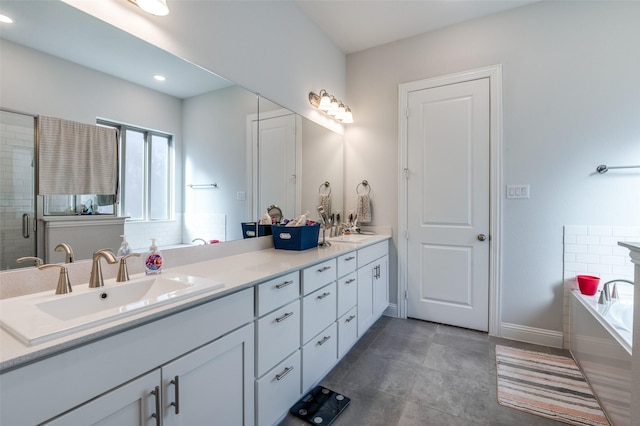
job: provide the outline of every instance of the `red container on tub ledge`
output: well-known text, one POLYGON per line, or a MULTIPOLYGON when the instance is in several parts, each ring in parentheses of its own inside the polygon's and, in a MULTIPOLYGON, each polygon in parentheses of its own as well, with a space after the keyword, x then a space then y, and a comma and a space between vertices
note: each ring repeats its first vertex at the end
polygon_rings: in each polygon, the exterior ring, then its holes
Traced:
POLYGON ((577 275, 577 279, 580 290, 582 294, 591 296, 596 294, 598 287, 600 279, 601 278, 589 275, 577 275))

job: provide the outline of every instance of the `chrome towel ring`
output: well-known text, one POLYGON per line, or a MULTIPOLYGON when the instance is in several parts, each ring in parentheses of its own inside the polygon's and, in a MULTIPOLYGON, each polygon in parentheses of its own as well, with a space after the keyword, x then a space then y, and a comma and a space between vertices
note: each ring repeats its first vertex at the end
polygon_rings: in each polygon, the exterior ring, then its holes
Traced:
POLYGON ((367 180, 364 180, 356 186, 356 193, 359 195, 367 195, 370 193, 371 189, 370 185, 369 185, 367 180), (365 192, 360 192, 362 191, 367 191, 365 192))
POLYGON ((320 185, 319 190, 319 194, 322 195, 327 195, 327 196, 331 194, 331 187, 329 182, 327 181, 324 182, 324 183, 320 185), (323 193, 323 188, 326 191, 324 192, 323 193))

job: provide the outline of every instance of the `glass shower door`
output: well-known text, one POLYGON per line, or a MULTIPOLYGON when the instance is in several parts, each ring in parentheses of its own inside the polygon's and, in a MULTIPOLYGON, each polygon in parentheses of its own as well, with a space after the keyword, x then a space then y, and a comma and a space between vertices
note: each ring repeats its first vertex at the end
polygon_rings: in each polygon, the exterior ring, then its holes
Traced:
POLYGON ((35 196, 35 120, 33 116, 4 111, 0 111, 0 242, 0 270, 11 269, 35 265, 31 262, 18 264, 15 259, 25 256, 36 256, 35 214, 36 216, 35 196))

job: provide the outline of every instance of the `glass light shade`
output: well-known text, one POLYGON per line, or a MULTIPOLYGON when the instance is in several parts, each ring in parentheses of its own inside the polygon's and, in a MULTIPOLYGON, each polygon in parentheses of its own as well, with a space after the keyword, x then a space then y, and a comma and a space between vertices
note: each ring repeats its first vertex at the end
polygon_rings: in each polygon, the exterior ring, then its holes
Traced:
POLYGON ((342 123, 349 124, 353 123, 354 122, 352 113, 350 109, 347 106, 346 111, 342 119, 342 123))
POLYGON ((334 98, 336 97, 332 97, 331 100, 330 109, 326 112, 330 115, 335 117, 338 113, 339 106, 339 102, 334 98))
POLYGON ((340 103, 338 109, 338 111, 336 115, 336 119, 341 120, 344 118, 346 111, 344 104, 340 103))
POLYGON ((164 16, 168 14, 169 10, 167 5, 166 0, 136 0, 136 4, 143 10, 153 15, 160 16, 164 16))
POLYGON ((326 111, 330 110, 331 98, 328 93, 324 92, 325 93, 321 94, 320 101, 318 107, 321 111, 326 111))

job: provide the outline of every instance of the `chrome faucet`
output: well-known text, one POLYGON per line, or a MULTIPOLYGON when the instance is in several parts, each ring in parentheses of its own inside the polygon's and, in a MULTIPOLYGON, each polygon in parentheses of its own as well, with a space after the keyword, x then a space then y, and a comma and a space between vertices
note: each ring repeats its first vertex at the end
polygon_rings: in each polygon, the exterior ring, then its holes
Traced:
POLYGON ((93 261, 89 284, 89 288, 98 288, 104 286, 102 271, 100 262, 100 258, 105 258, 109 264, 113 264, 117 262, 116 256, 112 253, 110 249, 100 249, 93 253, 93 261))
POLYGON ((18 263, 21 263, 29 261, 34 261, 36 267, 40 267, 43 263, 42 259, 41 259, 37 257, 29 256, 25 256, 27 257, 23 257, 16 259, 17 264, 18 263))
POLYGON ((598 304, 604 305, 610 303, 614 299, 619 299, 617 289, 615 283, 618 282, 622 282, 634 285, 633 281, 622 279, 615 279, 617 280, 612 280, 605 283, 601 292, 598 302, 598 304))
POLYGON ((119 269, 117 275, 116 282, 125 282, 129 280, 128 268, 127 267, 126 259, 133 256, 138 257, 140 256, 140 253, 131 253, 121 257, 120 260, 119 269))
POLYGON ((74 257, 73 251, 69 244, 65 243, 59 243, 55 248, 55 252, 60 252, 64 251, 66 255, 65 262, 66 263, 73 263, 73 255, 74 257))
POLYGON ((56 290, 55 294, 64 294, 72 292, 72 289, 68 275, 68 271, 66 267, 62 265, 56 264, 46 264, 44 265, 38 266, 38 269, 46 269, 56 267, 60 268, 60 272, 56 290))
POLYGON ((207 245, 207 244, 206 240, 205 240, 201 238, 196 238, 192 240, 192 244, 193 243, 197 241, 200 241, 204 244, 202 245, 207 245))

